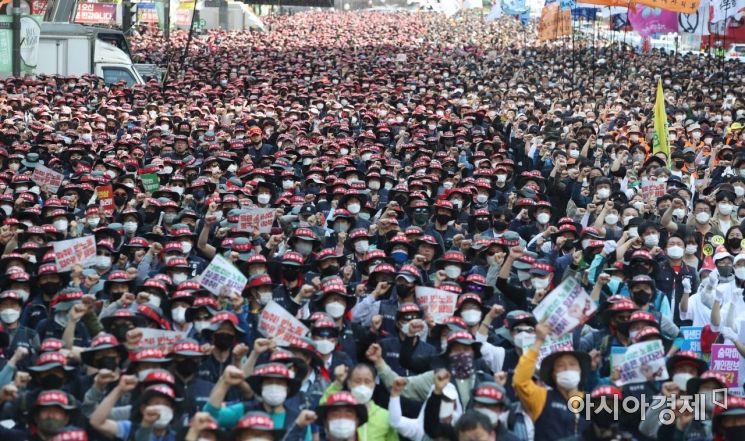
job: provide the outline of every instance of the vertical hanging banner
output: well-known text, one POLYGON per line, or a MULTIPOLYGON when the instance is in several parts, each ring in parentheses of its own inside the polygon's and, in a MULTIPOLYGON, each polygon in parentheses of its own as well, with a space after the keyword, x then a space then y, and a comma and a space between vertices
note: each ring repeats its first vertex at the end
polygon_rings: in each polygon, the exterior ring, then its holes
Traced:
POLYGON ((191 24, 192 16, 194 8, 194 1, 181 1, 176 11, 174 23, 178 26, 184 26, 189 27, 191 24))
POLYGON ((560 10, 559 3, 553 3, 543 7, 538 28, 539 40, 544 41, 549 41, 564 37, 570 36, 572 31, 571 20, 571 12, 568 10, 560 10))
POLYGON ((145 24, 159 24, 159 16, 157 7, 155 3, 137 3, 137 19, 138 23, 145 24))
POLYGON ((712 10, 711 23, 717 23, 735 15, 742 9, 745 8, 745 0, 711 0, 712 10))
POLYGON ((683 33, 698 34, 704 36, 709 35, 709 26, 708 26, 710 15, 709 10, 710 10, 708 2, 702 2, 698 10, 692 13, 680 13, 678 16, 678 32, 683 33))

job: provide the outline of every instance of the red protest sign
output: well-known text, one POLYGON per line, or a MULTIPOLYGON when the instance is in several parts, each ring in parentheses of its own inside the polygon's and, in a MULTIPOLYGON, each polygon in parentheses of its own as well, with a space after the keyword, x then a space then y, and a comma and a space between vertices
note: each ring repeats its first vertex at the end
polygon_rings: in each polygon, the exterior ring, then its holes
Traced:
POLYGON ((105 186, 100 186, 96 187, 97 198, 101 207, 106 211, 114 211, 115 207, 113 196, 113 188, 110 184, 105 186))

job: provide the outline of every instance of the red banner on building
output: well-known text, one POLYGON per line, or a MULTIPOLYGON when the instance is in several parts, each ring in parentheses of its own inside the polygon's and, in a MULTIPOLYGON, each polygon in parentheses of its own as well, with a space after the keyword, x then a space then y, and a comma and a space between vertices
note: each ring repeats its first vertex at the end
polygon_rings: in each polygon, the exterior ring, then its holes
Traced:
POLYGON ((88 3, 79 3, 77 13, 75 18, 75 22, 89 24, 116 24, 117 4, 88 3))

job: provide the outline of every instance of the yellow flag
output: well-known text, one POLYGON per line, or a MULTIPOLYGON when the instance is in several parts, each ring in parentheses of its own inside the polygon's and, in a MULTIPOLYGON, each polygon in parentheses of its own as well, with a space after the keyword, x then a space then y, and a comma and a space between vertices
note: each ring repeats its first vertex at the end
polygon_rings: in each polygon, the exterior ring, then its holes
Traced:
POLYGON ((667 159, 666 162, 669 168, 670 164, 670 149, 668 141, 668 122, 666 113, 664 96, 661 79, 659 79, 657 84, 656 99, 654 109, 654 126, 655 132, 653 142, 653 155, 661 152, 665 154, 667 159))

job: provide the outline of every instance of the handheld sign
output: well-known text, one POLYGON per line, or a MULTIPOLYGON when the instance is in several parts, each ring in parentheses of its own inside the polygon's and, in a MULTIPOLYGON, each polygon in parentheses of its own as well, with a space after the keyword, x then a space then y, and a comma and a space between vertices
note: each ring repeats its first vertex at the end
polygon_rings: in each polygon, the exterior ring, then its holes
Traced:
POLYGON ((95 265, 96 255, 96 247, 95 236, 91 235, 85 237, 53 242, 53 248, 57 265, 58 271, 70 271, 76 265, 80 265, 83 267, 89 267, 95 265))
POLYGON ((295 317, 274 301, 270 301, 264 308, 259 317, 258 330, 266 337, 272 337, 279 345, 288 345, 293 337, 302 337, 307 335, 309 331, 307 327, 295 317))
POLYGON ((416 299, 423 310, 429 313, 437 324, 442 324, 455 313, 458 295, 450 292, 429 287, 417 286, 415 290, 416 299))
POLYGON ((199 277, 199 281, 201 285, 210 292, 219 296, 241 296, 244 288, 247 282, 247 278, 242 273, 239 269, 221 255, 217 254, 199 277))
POLYGON ((597 309, 597 305, 576 279, 568 278, 548 294, 534 310, 533 314, 539 322, 545 320, 547 324, 552 327, 552 335, 559 336, 570 332, 587 321, 597 309))

